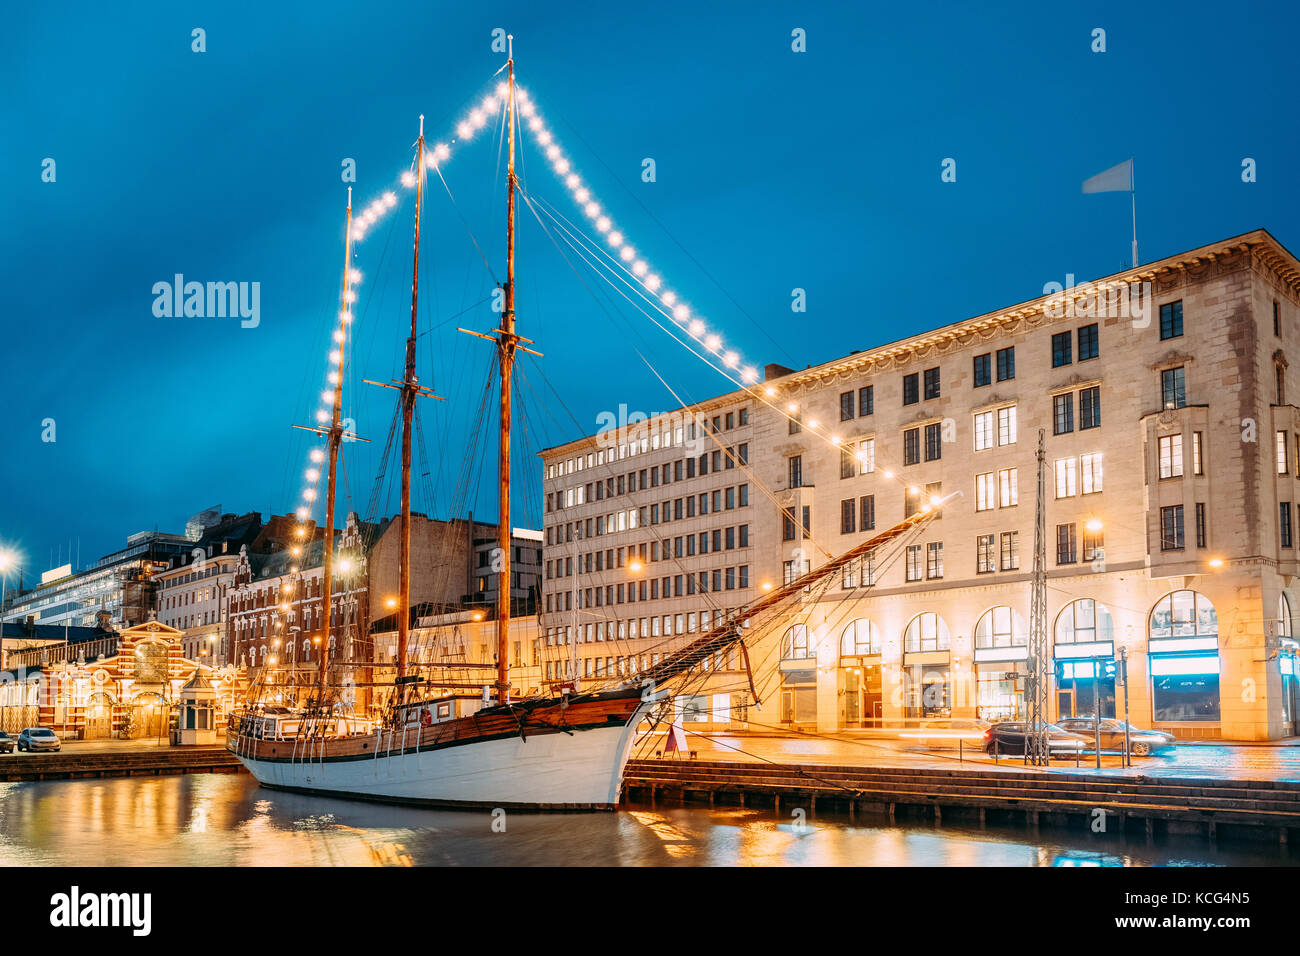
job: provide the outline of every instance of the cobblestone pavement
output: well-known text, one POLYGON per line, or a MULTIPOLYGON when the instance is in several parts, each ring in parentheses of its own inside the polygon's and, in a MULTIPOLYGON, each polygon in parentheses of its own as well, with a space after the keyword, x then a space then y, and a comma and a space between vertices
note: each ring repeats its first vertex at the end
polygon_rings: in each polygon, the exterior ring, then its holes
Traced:
MULTIPOLYGON (((688 743, 699 759, 804 764, 946 769, 990 769, 996 766, 992 758, 976 750, 938 749, 926 751, 912 742, 882 739, 830 739, 711 734, 707 738, 688 732, 688 743)), ((1131 776, 1300 781, 1300 747, 1288 745, 1206 744, 1182 744, 1170 755, 1132 757, 1132 768, 1122 768, 1119 754, 1102 754, 1102 769, 1097 771, 1095 754, 1084 754, 1076 765, 1075 760, 1052 760, 1051 771, 1099 773, 1131 776)), ((1002 757, 996 764, 999 769, 1044 772, 1024 765, 1020 758, 1002 757)), ((639 746, 633 756, 653 758, 663 741, 656 737, 652 746, 639 746)))

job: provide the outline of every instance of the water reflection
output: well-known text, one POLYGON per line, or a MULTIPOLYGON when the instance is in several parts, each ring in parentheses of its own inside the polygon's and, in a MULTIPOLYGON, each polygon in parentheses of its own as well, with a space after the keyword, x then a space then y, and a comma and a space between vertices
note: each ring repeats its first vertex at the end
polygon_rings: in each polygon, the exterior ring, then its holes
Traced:
POLYGON ((509 814, 500 833, 489 811, 448 812, 325 799, 263 790, 247 775, 193 775, 167 777, 0 784, 0 864, 105 866, 202 865, 248 866, 291 865, 379 866, 490 865, 1041 866, 1256 865, 1292 862, 1278 845, 1211 845, 1196 839, 1126 843, 1121 836, 1044 830, 1037 840, 1024 831, 878 824, 835 817, 804 818, 799 810, 789 815, 744 808, 664 808, 636 806, 618 814, 545 815, 509 814))

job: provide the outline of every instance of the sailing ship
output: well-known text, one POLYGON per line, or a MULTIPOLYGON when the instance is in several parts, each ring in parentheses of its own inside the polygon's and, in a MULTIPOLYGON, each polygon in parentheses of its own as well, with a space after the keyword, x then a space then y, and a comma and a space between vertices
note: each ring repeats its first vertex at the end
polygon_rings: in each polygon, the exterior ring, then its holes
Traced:
MULTIPOLYGON (((375 661, 332 664, 330 636, 336 477, 341 441, 353 436, 342 427, 342 375, 334 376, 332 418, 311 429, 326 439, 326 507, 322 563, 325 640, 320 641, 315 690, 298 707, 253 700, 232 724, 227 745, 262 786, 368 800, 454 807, 550 809, 613 809, 619 802, 624 767, 639 732, 652 733, 682 679, 706 669, 708 661, 739 646, 753 699, 758 701, 745 639, 751 625, 780 614, 817 584, 826 582, 851 563, 880 553, 934 517, 938 506, 928 506, 882 533, 777 588, 638 673, 585 691, 565 683, 539 695, 512 698, 509 668, 511 605, 511 378, 517 350, 529 351, 515 324, 515 76, 512 50, 506 62, 507 215, 506 264, 500 327, 488 338, 495 343, 499 382, 498 475, 499 586, 496 593, 496 664, 458 665, 494 668, 495 683, 481 685, 481 695, 463 692, 474 686, 409 672, 408 656, 411 602, 411 439, 416 399, 434 394, 419 383, 416 371, 417 311, 423 176, 416 177, 410 336, 406 340, 404 379, 378 384, 399 391, 401 428, 401 496, 395 670, 385 715, 379 722, 353 714, 338 698, 332 676, 340 666, 374 665, 375 661)), ((349 191, 342 309, 336 349, 344 348, 351 267, 352 207, 349 191)), ((422 120, 416 147, 416 170, 425 169, 426 149, 422 120)))

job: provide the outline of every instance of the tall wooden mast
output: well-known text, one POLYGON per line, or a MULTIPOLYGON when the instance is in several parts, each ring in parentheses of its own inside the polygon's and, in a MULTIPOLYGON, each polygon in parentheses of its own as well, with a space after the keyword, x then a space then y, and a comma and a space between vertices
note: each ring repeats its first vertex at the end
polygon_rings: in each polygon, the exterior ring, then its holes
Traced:
MULTIPOLYGON (((345 260, 337 342, 338 361, 335 365, 331 423, 327 435, 327 474, 325 535, 323 543, 321 611, 323 626, 320 649, 317 697, 318 704, 323 705, 327 682, 326 675, 330 654, 333 553, 337 459, 342 436, 341 413, 342 381, 348 319, 350 315, 351 244, 351 187, 349 187, 345 224, 345 260)), ((310 541, 305 546, 309 551, 310 541)))
POLYGON ((401 457, 401 517, 399 561, 399 584, 397 630, 397 658, 396 667, 401 703, 406 700, 407 653, 409 633, 411 521, 411 441, 413 414, 416 397, 421 391, 415 371, 417 328, 419 249, 425 157, 425 142, 423 134, 424 116, 420 115, 420 134, 417 141, 416 196, 410 334, 406 343, 405 371, 401 389, 402 418, 401 457))
POLYGON ((497 634, 497 701, 504 704, 509 698, 509 626, 511 610, 511 553, 512 537, 510 488, 511 466, 511 378, 516 346, 514 294, 515 196, 516 185, 514 159, 515 141, 515 114, 513 58, 513 38, 511 34, 508 38, 507 85, 508 151, 507 258, 502 323, 498 340, 500 375, 499 513, 498 522, 498 545, 500 557, 500 576, 498 581, 497 634))

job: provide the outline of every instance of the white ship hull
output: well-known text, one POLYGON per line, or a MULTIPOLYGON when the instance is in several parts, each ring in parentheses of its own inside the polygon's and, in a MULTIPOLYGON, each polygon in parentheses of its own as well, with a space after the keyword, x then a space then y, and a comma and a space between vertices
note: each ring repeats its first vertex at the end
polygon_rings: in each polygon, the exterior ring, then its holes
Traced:
POLYGON ((377 752, 360 758, 342 759, 308 755, 266 760, 233 750, 255 779, 267 787, 360 799, 436 806, 547 809, 613 809, 619 801, 623 772, 640 720, 649 703, 640 706, 628 722, 572 731, 509 736, 432 749, 402 751, 401 741, 391 742, 386 733, 378 738, 377 752))

